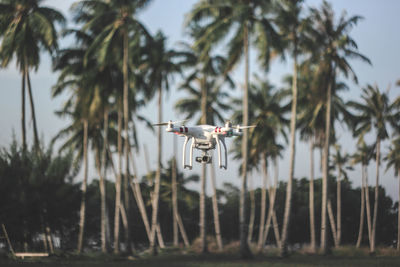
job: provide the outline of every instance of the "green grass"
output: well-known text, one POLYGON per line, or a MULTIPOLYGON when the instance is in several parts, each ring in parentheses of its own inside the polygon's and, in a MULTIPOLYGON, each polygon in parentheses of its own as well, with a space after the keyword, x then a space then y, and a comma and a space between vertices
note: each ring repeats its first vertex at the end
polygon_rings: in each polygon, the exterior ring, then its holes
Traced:
POLYGON ((0 267, 7 267, 27 266, 32 267, 47 267, 51 266, 60 267, 82 267, 86 266, 101 267, 106 266, 110 267, 115 266, 121 267, 130 266, 162 267, 167 266, 175 266, 179 267, 188 266, 222 266, 226 267, 259 266, 339 266, 343 267, 352 266, 400 266, 400 256, 371 256, 360 253, 355 253, 358 255, 338 255, 341 253, 334 253, 328 256, 295 254, 283 259, 275 256, 256 256, 252 259, 248 260, 241 260, 238 254, 215 254, 201 255, 189 253, 183 254, 169 251, 171 252, 163 252, 159 256, 153 257, 146 255, 137 258, 133 258, 109 256, 103 256, 95 254, 90 254, 83 256, 53 257, 37 259, 33 259, 0 261, 0 267))

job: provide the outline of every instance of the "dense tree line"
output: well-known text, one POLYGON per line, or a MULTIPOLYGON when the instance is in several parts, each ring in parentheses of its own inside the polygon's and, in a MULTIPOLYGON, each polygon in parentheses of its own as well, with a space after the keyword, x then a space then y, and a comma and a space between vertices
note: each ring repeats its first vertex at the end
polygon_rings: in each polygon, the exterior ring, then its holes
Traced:
MULTIPOLYGON (((0 161, 1 194, 0 203, 0 220, 5 224, 14 248, 18 251, 24 250, 24 241, 33 250, 44 251, 43 237, 48 227, 56 248, 66 251, 74 250, 78 233, 78 214, 81 195, 79 188, 80 184, 74 178, 72 156, 70 152, 55 157, 50 149, 44 154, 39 156, 35 154, 33 149, 29 149, 25 155, 31 164, 21 168, 22 156, 22 147, 14 143, 8 148, 2 150, 0 161)), ((294 179, 293 208, 289 242, 290 247, 294 249, 302 247, 309 243, 308 196, 309 179, 294 179)), ((233 242, 239 238, 238 230, 239 226, 237 206, 239 202, 239 188, 231 184, 224 184, 223 188, 218 190, 218 197, 222 237, 225 244, 233 242)), ((199 214, 199 192, 185 188, 185 184, 200 181, 198 176, 185 177, 180 171, 177 176, 179 186, 178 201, 181 215, 190 243, 197 239, 199 228, 198 224, 199 214)), ((341 184, 343 193, 342 200, 346 205, 342 208, 343 226, 343 244, 353 244, 357 241, 360 200, 360 188, 352 188, 350 180, 346 179, 341 184)), ((101 247, 100 226, 100 206, 99 177, 94 177, 87 190, 87 230, 85 236, 85 247, 95 250, 101 247)), ((395 241, 397 206, 385 192, 384 188, 380 187, 379 220, 377 236, 379 245, 393 246, 395 241)), ((171 178, 172 172, 171 163, 162 171, 161 198, 159 220, 165 242, 169 246, 173 241, 171 191, 171 178)), ((136 249, 146 249, 149 243, 144 226, 137 207, 133 207, 131 220, 132 236, 136 249)), ((106 202, 108 213, 107 218, 110 223, 107 232, 113 229, 113 212, 115 199, 114 182, 108 180, 106 184, 107 196, 106 202)), ((276 209, 278 219, 283 217, 286 182, 279 182, 277 189, 276 209)), ((148 185, 148 176, 143 176, 140 181, 147 212, 151 212, 150 192, 152 188, 148 185)), ((207 196, 206 202, 207 208, 206 223, 210 236, 214 229, 212 214, 212 198, 207 196)), ((317 211, 321 204, 321 179, 315 179, 315 205, 317 211)), ((254 189, 255 200, 255 221, 259 220, 261 189, 254 189)), ((267 245, 276 246, 276 241, 272 232, 267 240, 267 245)), ((256 239, 259 227, 256 223, 252 239, 256 239)), ((365 231, 362 244, 367 245, 368 236, 365 231)), ((330 187, 335 185, 335 177, 330 177, 330 187)), ((374 193, 372 186, 369 193, 371 199, 374 193)), ((317 225, 321 222, 317 213, 317 225)), ((334 242, 330 237, 331 246, 334 242)), ((335 198, 334 192, 331 197, 335 198)))
POLYGON ((284 256, 291 247, 308 243, 314 253, 318 246, 324 254, 332 244, 337 247, 344 243, 368 244, 373 254, 377 244, 391 245, 394 241, 396 208, 379 183, 381 161, 385 161, 398 172, 400 168, 399 142, 400 98, 391 99, 376 86, 367 85, 363 88, 360 102, 343 100, 341 92, 349 88, 346 83, 348 77, 359 82, 349 60, 355 59, 372 64, 360 51, 350 32, 362 18, 345 14, 337 17, 331 5, 325 1, 318 7, 307 8, 302 0, 199 0, 187 15, 184 27, 192 42, 175 50, 167 48, 165 35, 161 32, 152 35, 137 17, 152 1, 146 0, 81 0, 72 5, 71 12, 75 28, 64 28, 65 20, 62 14, 44 6, 37 0, 0 0, 0 58, 2 67, 7 67, 14 58, 21 73, 21 118, 22 142, 3 149, 0 178, 5 185, 0 219, 7 224, 17 243, 27 249, 43 236, 43 245, 51 247, 57 238, 62 249, 76 248, 78 254, 86 247, 99 247, 103 253, 134 253, 138 248, 149 247, 153 254, 171 243, 178 247, 180 239, 188 247, 199 234, 202 253, 207 251, 207 236, 214 229, 218 249, 222 251, 224 243, 239 239, 241 257, 252 257, 252 244, 257 243, 255 250, 262 252, 266 244, 274 242, 284 256), (215 188, 215 172, 212 166, 202 165, 201 176, 183 177, 173 157, 167 166, 163 165, 161 128, 157 132, 158 151, 156 171, 148 169, 146 177, 139 177, 135 159, 139 146, 137 123, 142 122, 154 130, 148 120, 140 114, 142 108, 157 96, 158 122, 162 122, 164 92, 174 87, 187 92, 187 97, 176 101, 175 108, 188 119, 198 119, 200 124, 218 124, 231 117, 245 125, 256 124, 259 128, 244 131, 243 138, 236 140, 232 154, 242 162, 238 169, 241 180, 240 188, 227 184, 222 188, 215 188), (54 137, 53 142, 61 142, 58 154, 40 145, 29 73, 39 67, 40 55, 44 51, 51 54, 58 79, 52 90, 52 97, 68 94, 68 99, 56 113, 62 118, 68 118, 71 123, 54 137), (284 79, 284 88, 277 88, 264 78, 272 60, 278 57, 292 60, 293 72, 284 79), (296 136, 298 132, 302 141, 310 143, 310 178, 298 180, 295 172, 296 136), (344 124, 358 142, 355 155, 343 154, 336 129, 339 123, 344 124), (240 100, 230 97, 231 90, 237 86, 229 76, 240 62, 244 63, 243 94, 240 100), (25 125, 25 88, 27 84, 34 131, 33 147, 28 149, 25 125), (362 166, 362 189, 352 188, 345 170, 357 164, 362 166), (289 150, 289 176, 286 183, 279 181, 278 162, 284 149, 289 150), (56 25, 62 25, 62 37, 71 36, 75 42, 68 47, 59 48, 56 25), (375 184, 372 192, 365 171, 371 160, 376 160, 375 184), (314 152, 317 148, 321 153, 322 179, 314 177, 314 152), (259 172, 263 184, 260 189, 249 188, 249 173, 259 172), (249 54, 255 51, 262 71, 253 75, 249 54), (94 154, 96 174, 89 173, 88 153, 94 154), (200 181, 201 192, 189 190, 184 183, 200 181), (388 154, 382 151, 381 142, 389 138, 393 141, 388 154), (205 195, 208 170, 213 191, 211 198, 205 195), (83 180, 78 184, 74 179, 79 169, 83 169, 83 180), (374 135, 374 144, 365 144, 365 135, 374 135))

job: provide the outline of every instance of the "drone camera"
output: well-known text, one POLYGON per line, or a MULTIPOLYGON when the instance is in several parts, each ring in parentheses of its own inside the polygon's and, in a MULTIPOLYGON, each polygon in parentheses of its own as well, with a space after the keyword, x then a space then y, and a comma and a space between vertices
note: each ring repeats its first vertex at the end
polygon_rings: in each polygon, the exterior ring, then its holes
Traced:
POLYGON ((208 156, 204 155, 206 156, 198 157, 196 157, 196 161, 200 163, 211 163, 212 159, 212 157, 208 156))

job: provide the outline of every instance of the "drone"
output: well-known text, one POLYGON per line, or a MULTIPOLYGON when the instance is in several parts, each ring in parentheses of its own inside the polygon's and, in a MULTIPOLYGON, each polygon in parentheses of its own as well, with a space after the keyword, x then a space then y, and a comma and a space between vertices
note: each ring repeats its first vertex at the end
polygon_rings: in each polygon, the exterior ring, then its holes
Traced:
POLYGON ((233 127, 231 122, 227 121, 223 127, 208 125, 200 125, 187 127, 183 125, 181 126, 174 126, 174 124, 186 121, 174 121, 176 122, 170 121, 161 123, 153 124, 153 126, 167 126, 166 132, 174 133, 180 136, 184 136, 185 140, 183 146, 183 161, 182 159, 183 168, 191 170, 193 165, 193 152, 194 148, 202 151, 202 157, 196 157, 196 162, 207 164, 212 162, 212 157, 207 153, 217 147, 219 168, 227 170, 227 150, 225 142, 225 137, 242 136, 242 130, 244 129, 257 127, 255 125, 251 126, 242 126, 238 125, 233 127), (186 164, 186 155, 187 145, 190 139, 192 140, 190 148, 189 164, 186 164), (222 163, 221 150, 221 143, 224 148, 224 164, 222 163))

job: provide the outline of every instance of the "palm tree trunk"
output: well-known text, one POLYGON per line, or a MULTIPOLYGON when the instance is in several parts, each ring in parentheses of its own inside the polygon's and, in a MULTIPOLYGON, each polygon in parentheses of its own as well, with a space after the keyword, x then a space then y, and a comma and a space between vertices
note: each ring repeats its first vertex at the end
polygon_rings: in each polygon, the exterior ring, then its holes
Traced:
MULTIPOLYGON (((397 242, 397 250, 400 250, 400 208, 398 208, 398 225, 397 242)), ((400 202, 400 167, 398 170, 398 194, 399 204, 400 202)))
POLYGON ((281 248, 282 242, 279 232, 278 222, 277 221, 275 207, 276 192, 277 180, 277 173, 278 169, 276 161, 275 162, 275 185, 271 188, 268 177, 267 175, 267 184, 269 199, 269 205, 268 214, 265 225, 263 239, 262 244, 263 246, 266 242, 268 237, 269 231, 271 225, 271 221, 272 219, 273 228, 275 236, 276 243, 278 248, 281 248))
POLYGON ((213 194, 212 198, 214 223, 216 238, 218 248, 221 252, 223 249, 223 245, 221 235, 220 225, 219 216, 218 202, 217 195, 216 187, 215 174, 214 164, 212 162, 211 164, 211 184, 213 192, 213 194))
POLYGON ((119 105, 118 110, 118 137, 117 141, 118 153, 118 174, 116 177, 115 187, 116 187, 115 207, 114 222, 114 254, 118 254, 119 252, 119 238, 120 216, 121 194, 122 167, 122 114, 121 105, 119 105))
POLYGON ((21 115, 22 133, 22 147, 25 154, 26 148, 26 134, 25 115, 25 83, 26 71, 24 70, 22 74, 22 78, 21 95, 21 115))
MULTIPOLYGON (((243 159, 242 168, 242 176, 240 197, 239 210, 240 237, 240 254, 242 258, 249 258, 253 256, 249 248, 247 240, 247 228, 246 224, 247 196, 247 171, 248 149, 248 129, 243 129, 242 146, 243 159)), ((243 124, 247 126, 249 121, 248 108, 248 98, 249 76, 249 43, 248 45, 249 37, 248 28, 249 26, 247 20, 244 26, 244 45, 245 67, 245 77, 243 99, 243 124)))
MULTIPOLYGON (((159 194, 160 190, 161 171, 162 153, 162 141, 161 126, 158 130, 158 165, 157 169, 155 182, 154 187, 153 202, 152 225, 152 229, 151 227, 152 232, 150 244, 150 248, 154 256, 155 255, 157 254, 155 243, 155 233, 157 225, 158 219, 159 194)), ((158 119, 159 123, 161 123, 162 117, 162 91, 161 84, 160 83, 159 88, 158 107, 159 107, 158 114, 158 119)))
POLYGON ((177 216, 178 212, 177 190, 177 175, 176 154, 176 136, 173 136, 173 149, 174 155, 172 161, 172 175, 171 173, 172 182, 171 187, 172 185, 172 201, 173 221, 173 244, 176 248, 179 244, 179 233, 177 216))
POLYGON ((84 130, 83 143, 83 147, 84 169, 84 176, 81 189, 82 193, 80 212, 79 233, 78 237, 77 252, 81 253, 83 246, 83 240, 85 221, 86 198, 87 183, 88 171, 88 157, 87 153, 88 143, 88 120, 84 118, 83 125, 84 130))
POLYGON ((263 177, 262 182, 261 195, 260 216, 259 231, 257 247, 257 251, 260 252, 263 246, 263 242, 264 226, 265 222, 266 204, 266 195, 267 177, 268 173, 267 172, 266 160, 266 156, 264 153, 261 158, 262 162, 263 177))
POLYGON ((127 30, 125 29, 123 36, 123 77, 124 81, 123 90, 124 127, 125 151, 125 165, 126 171, 125 169, 124 190, 124 197, 128 223, 126 224, 125 233, 125 240, 127 247, 127 251, 132 252, 132 248, 130 239, 129 222, 129 215, 130 211, 129 206, 128 181, 129 177, 129 137, 128 133, 129 125, 128 126, 129 120, 129 89, 128 82, 129 84, 128 71, 128 41, 129 43, 127 30))
POLYGON ((101 219, 100 223, 101 235, 101 248, 103 253, 107 253, 106 246, 106 239, 105 234, 106 230, 105 219, 105 187, 104 178, 103 174, 101 170, 102 166, 101 165, 99 152, 97 150, 96 153, 96 157, 95 155, 96 164, 96 168, 100 179, 99 184, 101 199, 101 219))
POLYGON ((372 232, 371 213, 370 209, 369 190, 369 184, 368 179, 367 166, 364 166, 365 170, 364 172, 365 174, 365 196, 366 206, 367 220, 368 234, 370 249, 371 252, 372 250, 372 232))
MULTIPOLYGON (((206 225, 206 206, 205 202, 206 198, 205 196, 206 184, 206 164, 202 163, 201 185, 200 196, 200 212, 199 216, 200 222, 199 221, 200 231, 201 249, 202 253, 207 253, 207 239, 206 234, 207 236, 206 230, 207 232, 206 225)), ((201 81, 201 110, 202 114, 201 119, 202 124, 207 124, 207 91, 206 78, 205 75, 201 81)))
POLYGON ((332 209, 331 201, 329 200, 328 199, 327 208, 328 214, 331 227, 330 227, 331 229, 334 242, 336 248, 338 247, 338 243, 337 236, 336 226, 332 209))
POLYGON ((282 240, 280 249, 280 253, 282 256, 287 254, 287 247, 288 231, 290 218, 292 197, 292 187, 294 171, 295 159, 295 138, 296 132, 297 100, 297 45, 295 39, 294 44, 295 48, 294 49, 293 77, 292 88, 292 99, 291 116, 290 129, 291 133, 290 140, 290 150, 289 173, 289 177, 287 185, 284 215, 282 233, 282 240))
POLYGON ((255 194, 253 188, 253 179, 251 175, 248 180, 249 182, 250 203, 250 215, 248 233, 248 243, 250 244, 252 240, 254 224, 255 216, 255 194))
POLYGON ((331 115, 331 101, 332 87, 334 83, 335 79, 333 74, 329 80, 328 87, 326 107, 325 130, 324 148, 323 159, 323 168, 322 191, 321 216, 321 252, 326 255, 327 249, 327 241, 326 243, 327 237, 326 231, 327 225, 326 214, 327 210, 328 192, 328 182, 329 168, 328 164, 329 160, 329 149, 330 143, 329 136, 330 138, 331 115))
POLYGON ((159 244, 160 248, 165 248, 165 244, 163 238, 161 230, 160 224, 158 221, 156 230, 157 236, 157 237, 159 244))
POLYGON ((52 254, 54 254, 54 246, 52 240, 52 236, 50 228, 47 224, 46 226, 46 231, 47 241, 49 245, 51 255, 52 254))
POLYGON ((39 141, 38 134, 36 117, 35 113, 35 109, 34 105, 33 96, 30 79, 29 72, 28 68, 26 74, 27 75, 28 93, 30 103, 32 120, 33 122, 33 128, 35 147, 37 150, 39 147, 39 141))
POLYGON ((310 247, 312 252, 315 253, 316 249, 316 242, 315 225, 315 221, 314 200, 314 142, 311 138, 310 143, 310 171, 309 192, 309 196, 310 226, 310 247))
POLYGON ((108 141, 108 108, 104 109, 103 132, 104 136, 103 137, 103 143, 101 163, 103 174, 100 178, 100 182, 101 204, 101 248, 103 253, 107 253, 107 241, 106 234, 107 224, 106 201, 106 188, 105 184, 107 169, 106 161, 108 141))
POLYGON ((342 176, 341 169, 341 165, 339 164, 338 168, 337 187, 337 218, 336 216, 337 221, 336 226, 337 224, 337 247, 339 247, 341 242, 341 174, 342 176))
POLYGON ((206 180, 206 164, 202 163, 201 187, 200 194, 200 231, 201 249, 202 253, 206 253, 207 251, 206 229, 206 209, 205 200, 206 180))
POLYGON ((130 184, 135 200, 137 204, 144 224, 149 242, 151 241, 151 230, 147 214, 145 205, 144 203, 138 178, 138 173, 131 149, 130 151, 129 149, 130 157, 133 169, 133 182, 130 178, 130 184))
POLYGON ((190 246, 189 240, 186 233, 181 217, 179 213, 177 213, 177 222, 183 239, 185 246, 188 247, 190 246))
POLYGON ((363 231, 364 221, 365 203, 365 168, 363 164, 362 166, 362 176, 361 195, 361 204, 360 217, 359 230, 358 237, 356 245, 356 248, 360 248, 362 240, 363 231))
POLYGON ((373 217, 372 232, 372 243, 371 252, 375 252, 376 238, 376 226, 377 220, 378 204, 378 200, 379 194, 378 196, 379 190, 379 178, 380 158, 380 140, 379 135, 377 139, 376 154, 376 183, 375 190, 374 209, 373 217))

